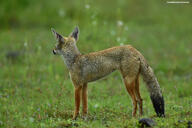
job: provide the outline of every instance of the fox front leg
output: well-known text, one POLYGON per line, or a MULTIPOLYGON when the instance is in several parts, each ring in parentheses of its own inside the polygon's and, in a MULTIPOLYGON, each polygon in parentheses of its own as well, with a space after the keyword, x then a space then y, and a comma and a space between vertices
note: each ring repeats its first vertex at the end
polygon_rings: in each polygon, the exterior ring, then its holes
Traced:
POLYGON ((74 111, 73 120, 75 120, 79 114, 80 103, 80 99, 81 95, 80 97, 82 86, 75 86, 75 107, 74 111))
POLYGON ((82 104, 83 108, 82 109, 83 116, 86 116, 87 114, 88 108, 87 104, 88 100, 87 95, 87 84, 84 84, 82 88, 82 104))

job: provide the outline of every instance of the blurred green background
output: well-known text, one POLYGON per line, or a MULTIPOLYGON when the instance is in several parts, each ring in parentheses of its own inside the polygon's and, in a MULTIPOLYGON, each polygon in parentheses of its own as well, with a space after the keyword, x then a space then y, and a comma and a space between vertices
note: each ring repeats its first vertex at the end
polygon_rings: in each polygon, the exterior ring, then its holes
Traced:
POLYGON ((67 37, 77 24, 80 29, 80 37, 77 43, 79 50, 84 54, 105 49, 110 47, 122 45, 131 44, 143 54, 153 68, 161 86, 165 98, 166 110, 166 118, 162 119, 156 118, 148 93, 143 83, 141 83, 141 93, 144 100, 144 117, 152 117, 157 123, 157 127, 186 127, 188 121, 192 120, 192 35, 192 1, 188 4, 169 4, 164 0, 159 1, 151 0, 144 1, 140 0, 112 0, 108 1, 100 0, 95 1, 91 0, 40 0, 1 0, 0 3, 0 127, 67 127, 137 127, 139 117, 135 118, 131 118, 132 106, 131 100, 129 97, 122 82, 119 72, 113 72, 110 76, 89 85, 89 113, 87 121, 80 117, 75 121, 71 120, 74 105, 73 92, 73 87, 71 82, 65 65, 60 57, 51 54, 56 42, 50 30, 52 26, 55 30, 67 37))

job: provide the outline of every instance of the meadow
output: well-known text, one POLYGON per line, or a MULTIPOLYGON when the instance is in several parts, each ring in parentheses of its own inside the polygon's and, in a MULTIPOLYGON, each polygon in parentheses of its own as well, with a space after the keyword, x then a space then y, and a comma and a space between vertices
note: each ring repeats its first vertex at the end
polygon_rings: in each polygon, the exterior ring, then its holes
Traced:
POLYGON ((138 120, 143 117, 152 118, 156 123, 156 128, 187 127, 187 122, 192 120, 192 35, 192 18, 191 14, 192 10, 192 3, 186 4, 167 4, 165 0, 158 1, 150 0, 146 1, 134 0, 135 1, 119 0, 104 1, 100 0, 94 1, 84 0, 80 1, 70 0, 57 0, 53 1, 44 0, 40 1, 36 0, 31 1, 27 0, 13 1, 1 0, 0 5, 0 127, 5 128, 34 128, 38 127, 47 128, 51 127, 55 128, 70 127, 94 128, 107 127, 114 128, 119 127, 130 128, 139 127, 138 120), (104 79, 88 84, 88 107, 89 111, 87 119, 83 119, 81 116, 75 121, 71 120, 74 106, 74 97, 73 86, 69 77, 68 71, 60 56, 53 56, 52 52, 56 42, 54 37, 51 32, 51 26, 60 33, 66 36, 70 34, 77 24, 80 29, 79 42, 78 40, 77 45, 82 54, 102 50, 110 47, 130 44, 140 51, 145 57, 150 65, 154 70, 159 82, 164 96, 166 118, 157 118, 148 93, 146 87, 141 78, 140 92, 143 99, 143 104, 144 116, 134 118, 131 116, 132 108, 132 103, 123 83, 119 72, 114 72, 104 79))

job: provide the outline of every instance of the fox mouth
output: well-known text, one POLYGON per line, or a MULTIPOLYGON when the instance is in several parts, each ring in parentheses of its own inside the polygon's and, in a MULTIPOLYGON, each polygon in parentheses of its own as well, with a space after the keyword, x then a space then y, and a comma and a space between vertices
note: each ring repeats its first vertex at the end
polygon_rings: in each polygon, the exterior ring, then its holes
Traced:
POLYGON ((56 55, 56 51, 54 50, 53 49, 53 54, 56 55))

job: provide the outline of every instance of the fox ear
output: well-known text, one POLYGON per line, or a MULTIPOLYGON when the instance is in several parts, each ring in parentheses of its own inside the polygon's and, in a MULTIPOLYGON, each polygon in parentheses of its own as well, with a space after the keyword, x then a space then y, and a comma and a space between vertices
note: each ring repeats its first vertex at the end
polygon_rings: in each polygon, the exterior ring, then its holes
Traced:
POLYGON ((79 34, 79 30, 78 26, 76 26, 72 33, 69 35, 74 38, 75 38, 76 42, 78 40, 79 34))
POLYGON ((58 33, 52 28, 51 29, 51 30, 57 41, 61 43, 64 43, 64 39, 63 36, 58 33))

